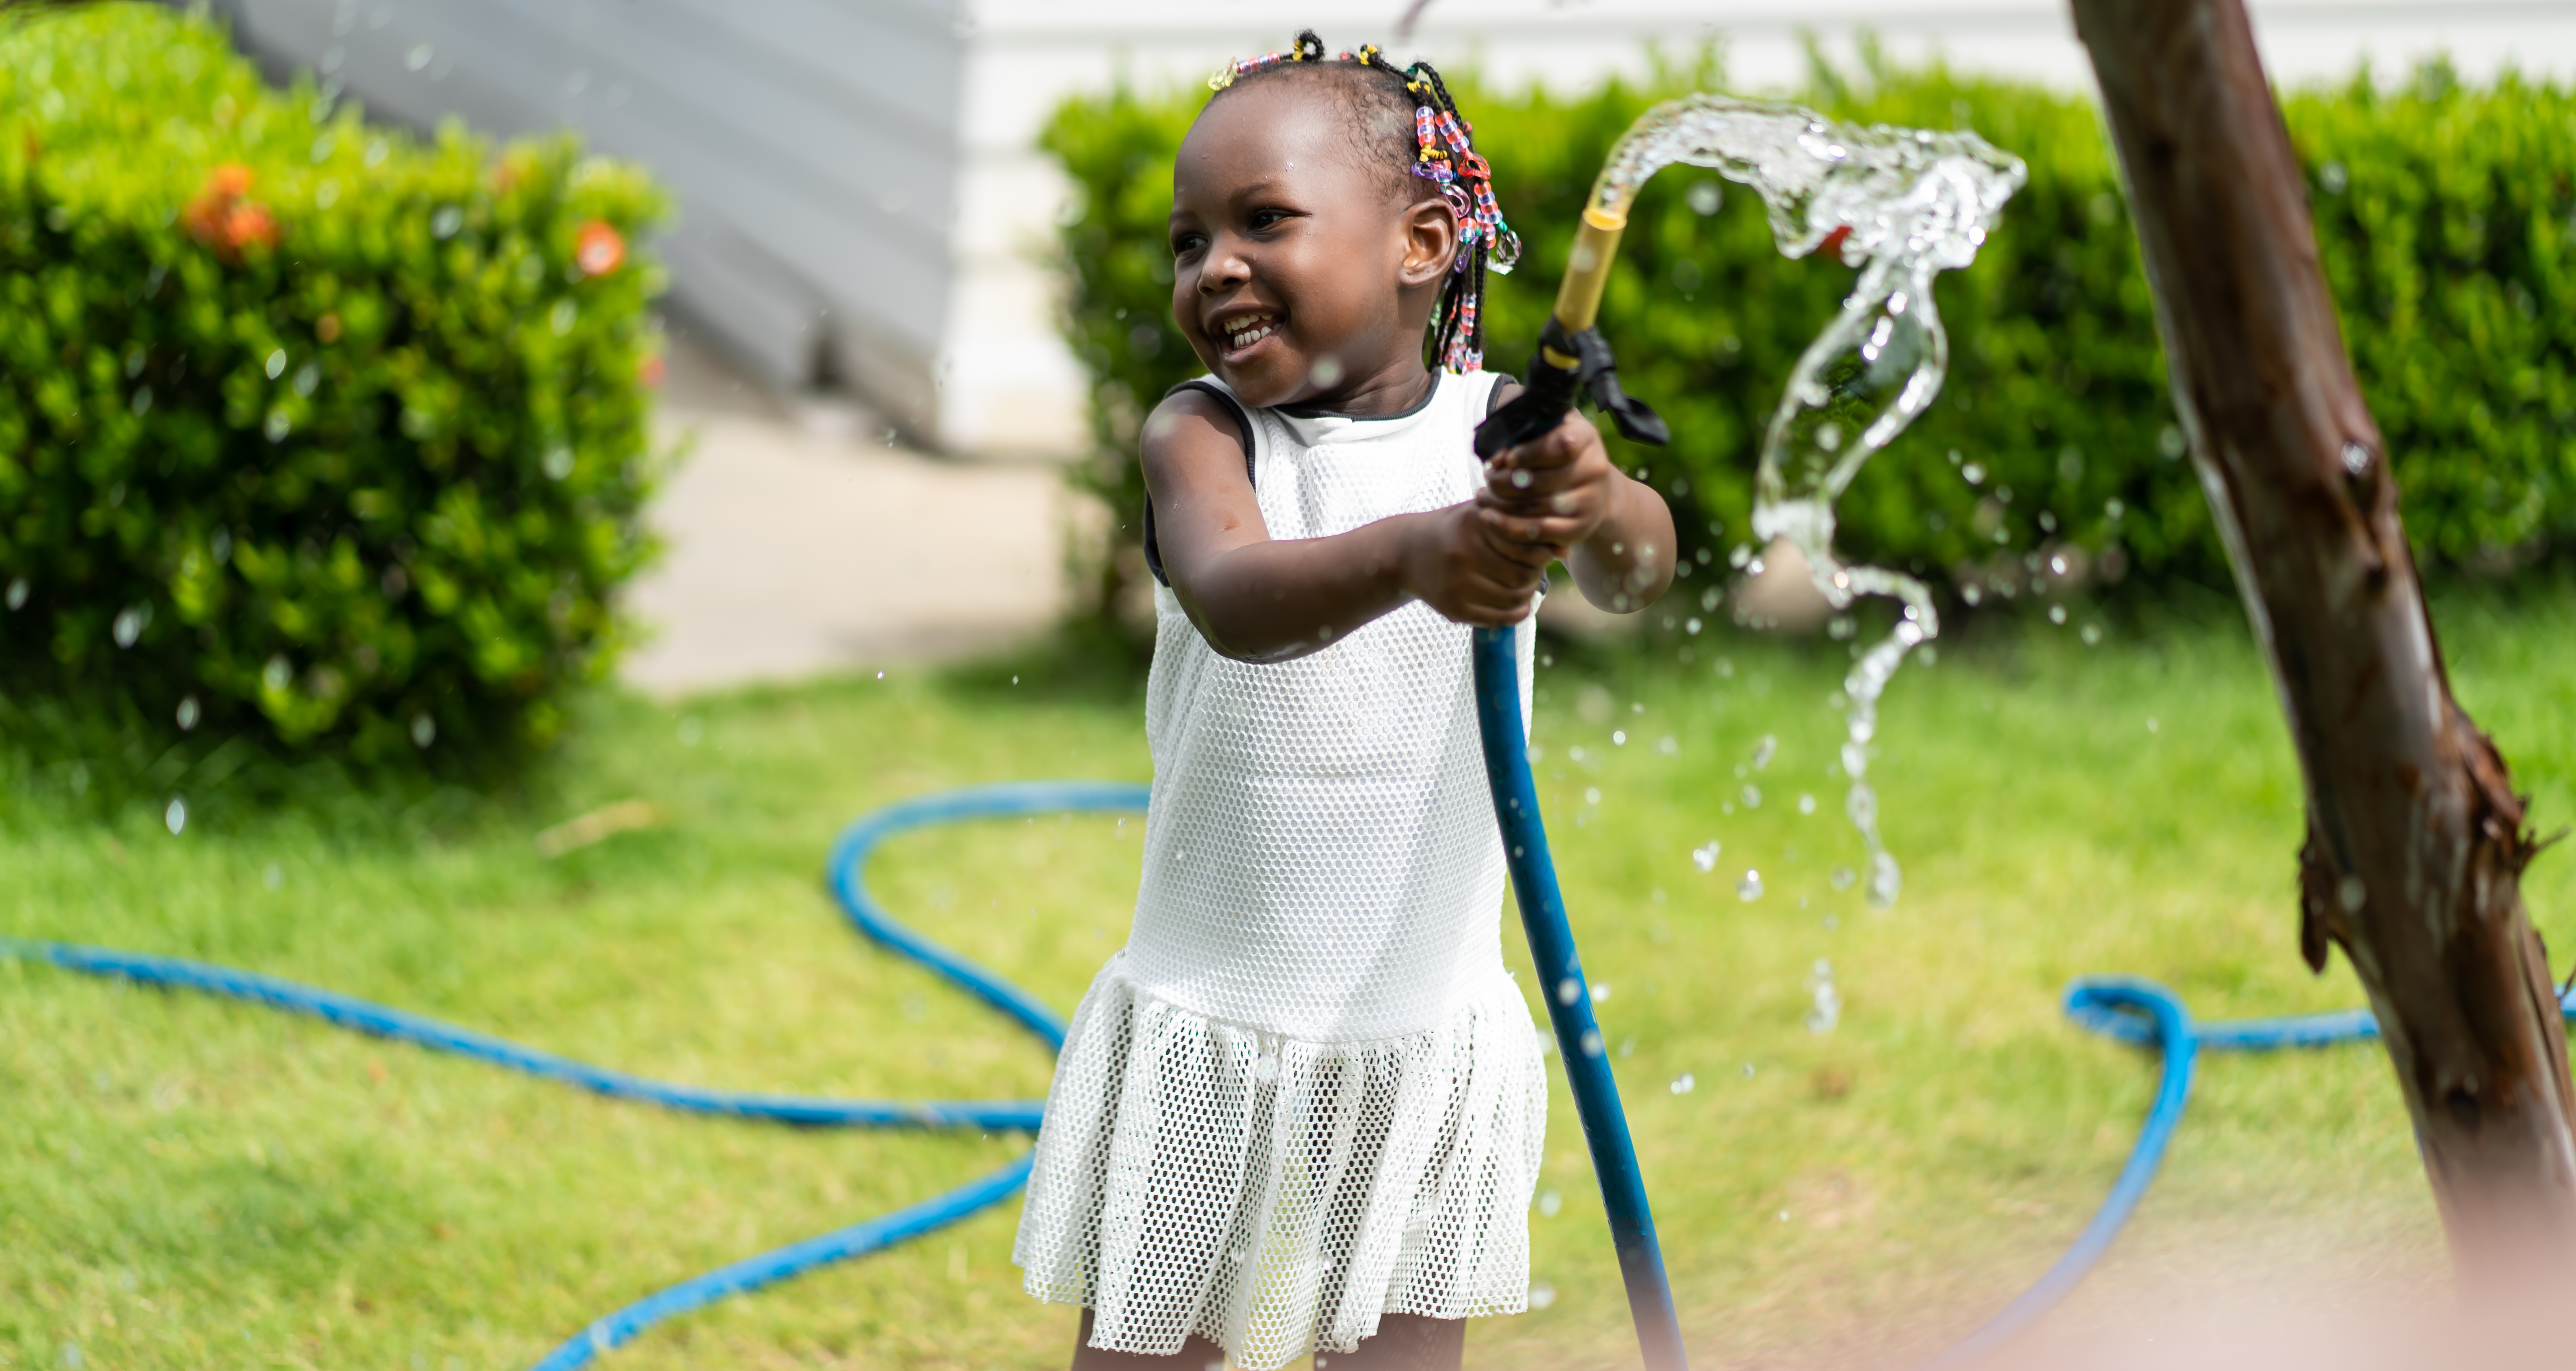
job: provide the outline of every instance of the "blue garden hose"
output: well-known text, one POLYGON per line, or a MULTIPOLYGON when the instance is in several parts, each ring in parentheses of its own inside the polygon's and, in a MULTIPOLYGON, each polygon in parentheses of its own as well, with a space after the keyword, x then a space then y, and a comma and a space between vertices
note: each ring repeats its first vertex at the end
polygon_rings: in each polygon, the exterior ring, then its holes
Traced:
POLYGON ((1541 994, 1546 1003, 1600 1188, 1646 1371, 1687 1371, 1675 1307, 1641 1174, 1552 865, 1525 744, 1517 656, 1518 626, 1474 629, 1473 666, 1481 742, 1511 882, 1520 909, 1541 994))
MULTIPOLYGON (((199 962, 59 943, 0 938, 0 954, 151 986, 193 990, 320 1017, 335 1025, 487 1062, 610 1095, 686 1111, 806 1125, 1035 1131, 1043 1108, 1040 1101, 873 1101, 727 1092, 661 1082, 589 1065, 432 1019, 273 977, 199 962)), ((1035 997, 891 918, 865 885, 864 863, 884 839, 919 826, 977 818, 1057 812, 1142 811, 1148 794, 1144 786, 1109 782, 1044 782, 983 786, 916 797, 872 812, 846 828, 832 850, 826 877, 848 918, 864 936, 923 965, 1021 1023, 1054 1050, 1063 1044, 1063 1022, 1035 997)), ((535 1364, 538 1371, 571 1371, 679 1314, 925 1234, 1006 1200, 1026 1183, 1033 1159, 1026 1153, 1003 1168, 929 1200, 699 1275, 603 1316, 535 1364)))
MULTIPOLYGON (((1638 1170, 1549 861, 1520 730, 1517 674, 1509 632, 1477 631, 1478 703, 1507 852, 1557 1036, 1614 1222, 1614 1237, 1651 1371, 1682 1364, 1678 1328, 1638 1170)), ((147 985, 193 990, 312 1015, 340 1026, 481 1060, 610 1095, 691 1112, 810 1125, 1034 1130, 1039 1102, 842 1100, 707 1090, 606 1070, 453 1025, 268 976, 197 962, 60 943, 0 938, 0 954, 147 985)), ((2085 978, 2068 987, 2065 1010, 2078 1026, 2125 1043, 2162 1050, 2158 1095, 2112 1191, 2073 1244, 2034 1285, 1964 1339, 1924 1364, 1923 1371, 1961 1366, 2005 1343, 2072 1291, 2107 1252, 2154 1178, 2184 1113, 2198 1052, 2315 1048, 2378 1036, 2367 1010, 2197 1025, 2171 990, 2141 978, 2085 978)), ((919 796, 873 812, 848 826, 833 849, 826 877, 849 920, 870 939, 924 965, 1018 1021, 1054 1048, 1062 1045, 1063 1022, 1034 997, 891 918, 863 880, 866 860, 884 839, 918 827, 980 817, 1144 809, 1146 788, 1118 783, 1058 782, 996 785, 919 796)), ((1006 1200, 1027 1181, 1032 1159, 1025 1154, 1007 1166, 930 1200, 704 1273, 604 1316, 537 1363, 538 1371, 572 1371, 672 1316, 925 1234, 1006 1200)))

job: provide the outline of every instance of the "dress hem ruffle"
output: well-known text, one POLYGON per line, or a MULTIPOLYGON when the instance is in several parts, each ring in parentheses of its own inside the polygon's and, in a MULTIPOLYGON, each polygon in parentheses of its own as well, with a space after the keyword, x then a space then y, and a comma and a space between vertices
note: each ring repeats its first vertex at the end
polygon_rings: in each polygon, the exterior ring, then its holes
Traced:
POLYGON ((1195 1014, 1130 979, 1122 953, 1102 968, 1077 1011, 1054 1080, 1014 1255, 1032 1297, 1094 1309, 1093 1347, 1155 1355, 1175 1354, 1192 1334, 1214 1341, 1244 1371, 1272 1371, 1310 1349, 1349 1353, 1389 1312, 1448 1319, 1524 1311, 1528 1286, 1527 1211, 1543 1146, 1547 1083, 1528 1008, 1510 977, 1496 966, 1441 1023, 1420 1032, 1384 1038, 1316 1041, 1195 1014))

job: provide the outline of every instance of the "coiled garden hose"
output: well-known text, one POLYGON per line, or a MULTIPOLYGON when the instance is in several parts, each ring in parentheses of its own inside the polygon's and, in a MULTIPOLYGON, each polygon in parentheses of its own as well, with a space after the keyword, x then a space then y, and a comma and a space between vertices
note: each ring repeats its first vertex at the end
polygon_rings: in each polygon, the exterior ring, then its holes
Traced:
MULTIPOLYGON (((1033 1101, 872 1101, 729 1092, 655 1081, 590 1065, 421 1016, 273 977, 193 961, 63 943, 0 938, 0 955, 143 985, 190 990, 311 1015, 342 1027, 480 1060, 610 1095, 690 1112, 816 1126, 1035 1129, 1042 1105, 1033 1101)), ((2079 1027, 2163 1055, 2158 1094, 2110 1194, 2071 1247, 2036 1283, 1975 1331, 1923 1365, 1926 1369, 1959 1367, 2007 1342, 2074 1289, 2105 1254, 2147 1190, 2182 1119, 2198 1053, 2324 1047, 2378 1036, 2367 1010, 2197 1025, 2174 993, 2149 980, 2119 977, 2079 979, 2066 992, 2066 1011, 2079 1027)), ((1098 781, 992 785, 919 796, 873 812, 847 827, 832 850, 826 878, 850 921, 862 934, 983 999, 1054 1047, 1062 1046, 1063 1022, 1031 994, 908 928, 885 911, 864 883, 865 862, 884 839, 915 828, 982 817, 1143 810, 1145 787, 1098 781)), ((1027 1181, 1032 1159, 1026 1154, 1001 1169, 923 1202, 695 1276, 599 1318, 536 1364, 540 1371, 571 1371, 676 1315, 923 1235, 1006 1200, 1027 1181)), ((1562 916, 1518 731, 1517 685, 1507 634, 1499 634, 1510 695, 1494 699, 1518 773, 1498 772, 1498 814, 1525 816, 1527 835, 1516 855, 1505 840, 1517 887, 1562 916), (1522 809, 1508 807, 1505 788, 1522 797, 1522 809)), ((1571 967, 1579 993, 1545 992, 1579 1103, 1588 1089, 1616 1094, 1604 1054, 1584 1048, 1600 1040, 1568 938, 1532 951, 1539 966, 1571 967)), ((1650 1257, 1653 1236, 1634 1153, 1621 1120, 1615 1133, 1592 1134, 1605 1191, 1633 1197, 1650 1257)), ((1623 1277, 1631 1276, 1631 1246, 1620 1247, 1623 1277)), ((1479 689, 1480 718, 1495 711, 1479 689)), ((1493 650, 1479 637, 1480 661, 1493 650)))

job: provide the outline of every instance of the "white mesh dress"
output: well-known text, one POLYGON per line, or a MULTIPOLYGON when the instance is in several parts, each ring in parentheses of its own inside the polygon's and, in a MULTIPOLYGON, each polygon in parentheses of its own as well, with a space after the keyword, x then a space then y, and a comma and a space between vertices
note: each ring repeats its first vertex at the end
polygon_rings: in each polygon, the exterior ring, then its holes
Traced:
MULTIPOLYGON (((1094 1347, 1170 1355, 1193 1333, 1219 1343, 1235 1366, 1270 1371, 1309 1349, 1350 1352, 1390 1311, 1449 1319, 1524 1310, 1528 1284, 1527 1209, 1541 1153, 1547 1086, 1532 1020, 1499 955, 1504 864, 1478 742, 1467 628, 1411 603, 1309 656, 1272 665, 1229 661, 1209 647, 1168 588, 1161 588, 1146 722, 1155 768, 1133 935, 1098 974, 1077 1010, 1054 1078, 1014 1254, 1031 1295, 1095 1309, 1094 1347)), ((1443 373, 1427 403, 1406 415, 1363 420, 1252 409, 1254 488, 1272 538, 1332 536, 1388 516, 1469 500, 1483 478, 1470 441, 1497 377, 1443 373)), ((1519 633, 1521 699, 1529 701, 1532 629, 1519 633)))

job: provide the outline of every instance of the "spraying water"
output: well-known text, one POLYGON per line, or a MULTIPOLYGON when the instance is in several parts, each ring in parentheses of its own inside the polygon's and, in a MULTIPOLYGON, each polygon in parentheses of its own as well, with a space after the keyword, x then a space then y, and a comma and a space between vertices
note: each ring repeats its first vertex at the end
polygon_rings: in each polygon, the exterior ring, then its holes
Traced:
POLYGON ((1834 553, 1835 503, 1870 455, 1889 443, 1936 399, 1946 374, 1947 340, 1933 301, 1936 274, 1970 265, 1994 215, 2025 181, 2024 165, 1971 133, 1842 126, 1795 105, 1696 94, 1655 107, 1636 122, 1613 151, 1592 189, 1592 213, 1623 224, 1636 190, 1658 169, 1678 163, 1710 169, 1760 194, 1779 250, 1792 260, 1828 248, 1862 272, 1851 293, 1794 367, 1761 449, 1752 525, 1758 540, 1787 538, 1803 552, 1818 591, 1839 611, 1864 594, 1898 600, 1902 615, 1891 634, 1862 654, 1845 681, 1847 735, 1840 758, 1849 782, 1846 810, 1867 846, 1866 898, 1879 909, 1895 903, 1902 873, 1878 833, 1876 794, 1866 779, 1879 698, 1907 652, 1939 635, 1937 611, 1926 586, 1896 570, 1844 564, 1834 553))

